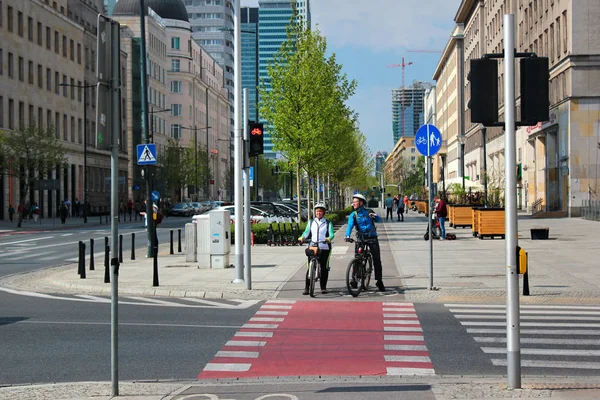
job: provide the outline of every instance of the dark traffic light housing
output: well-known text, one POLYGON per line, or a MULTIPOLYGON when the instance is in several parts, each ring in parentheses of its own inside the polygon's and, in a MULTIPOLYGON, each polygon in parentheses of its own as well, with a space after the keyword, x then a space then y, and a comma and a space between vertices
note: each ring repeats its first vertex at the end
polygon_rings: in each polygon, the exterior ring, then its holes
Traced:
POLYGON ((249 131, 250 135, 248 154, 251 157, 255 157, 264 153, 264 128, 262 123, 253 122, 249 122, 249 131))
POLYGON ((471 121, 474 123, 481 123, 485 125, 491 125, 498 122, 498 65, 496 60, 484 58, 482 59, 470 59, 470 71, 467 77, 470 83, 470 93, 471 97, 467 105, 471 111, 471 121))
POLYGON ((520 59, 520 74, 521 96, 521 122, 530 125, 535 125, 539 122, 549 121, 549 63, 547 57, 529 57, 520 59))

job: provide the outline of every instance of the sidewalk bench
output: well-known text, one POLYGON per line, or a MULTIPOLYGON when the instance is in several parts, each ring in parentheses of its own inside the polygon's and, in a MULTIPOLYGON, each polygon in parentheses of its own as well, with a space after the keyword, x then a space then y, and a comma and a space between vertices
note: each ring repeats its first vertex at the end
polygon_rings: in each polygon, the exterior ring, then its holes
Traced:
POLYGON ((536 228, 531 228, 531 240, 547 240, 549 237, 549 227, 534 227, 536 228))

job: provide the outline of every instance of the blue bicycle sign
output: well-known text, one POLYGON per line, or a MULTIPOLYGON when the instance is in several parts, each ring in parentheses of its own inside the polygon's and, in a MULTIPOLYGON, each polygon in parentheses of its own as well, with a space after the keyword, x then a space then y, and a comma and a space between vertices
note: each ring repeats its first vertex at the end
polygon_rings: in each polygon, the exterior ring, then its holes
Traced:
POLYGON ((435 125, 427 124, 420 127, 416 133, 415 140, 415 144, 418 151, 423 155, 428 157, 436 154, 440 149, 442 145, 442 134, 435 125))

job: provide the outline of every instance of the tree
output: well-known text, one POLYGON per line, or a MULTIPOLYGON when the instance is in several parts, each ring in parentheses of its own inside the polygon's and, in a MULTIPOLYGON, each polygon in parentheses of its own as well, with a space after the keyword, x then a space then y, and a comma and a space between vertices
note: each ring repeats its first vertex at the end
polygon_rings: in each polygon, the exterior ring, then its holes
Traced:
POLYGON ((414 194, 420 196, 424 195, 423 191, 423 187, 425 178, 425 160, 424 156, 419 156, 417 159, 416 165, 411 169, 407 176, 402 182, 402 187, 405 194, 410 195, 414 194))
POLYGON ((189 169, 186 165, 186 149, 179 146, 179 141, 175 139, 169 139, 166 146, 164 147, 162 156, 159 159, 161 160, 160 164, 158 177, 162 182, 167 193, 165 197, 176 199, 182 188, 186 185, 189 169))
MULTIPOLYGON (((0 166, 3 173, 17 177, 19 181, 19 204, 24 205, 29 194, 33 192, 40 179, 46 176, 45 172, 58 166, 64 168, 66 164, 65 151, 56 136, 53 128, 39 126, 31 123, 28 127, 15 129, 11 132, 5 131, 0 131, 0 166)), ((18 227, 22 224, 22 212, 19 216, 18 227)))

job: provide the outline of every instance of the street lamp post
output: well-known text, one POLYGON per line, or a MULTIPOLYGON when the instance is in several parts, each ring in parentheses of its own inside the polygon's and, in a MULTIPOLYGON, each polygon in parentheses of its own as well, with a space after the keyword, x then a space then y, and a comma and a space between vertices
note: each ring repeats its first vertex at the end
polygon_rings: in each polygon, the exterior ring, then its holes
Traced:
POLYGON ((83 192, 83 215, 84 223, 87 223, 87 157, 87 89, 90 88, 95 87, 95 85, 87 85, 87 81, 84 80, 84 85, 73 85, 65 83, 58 84, 59 86, 79 88, 79 89, 83 89, 83 97, 84 109, 83 136, 84 134, 83 143, 84 151, 83 192))
POLYGON ((466 136, 464 134, 460 134, 456 137, 460 145, 460 174, 462 177, 462 185, 463 191, 465 188, 465 178, 464 169, 465 165, 464 158, 464 148, 466 140, 466 136))

